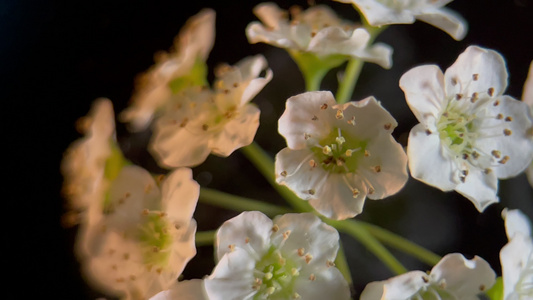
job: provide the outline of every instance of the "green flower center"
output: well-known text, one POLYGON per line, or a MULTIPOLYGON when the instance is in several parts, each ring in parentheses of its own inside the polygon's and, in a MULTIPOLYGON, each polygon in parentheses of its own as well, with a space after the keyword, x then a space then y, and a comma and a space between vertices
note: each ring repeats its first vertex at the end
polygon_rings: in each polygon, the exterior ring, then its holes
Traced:
POLYGON ((262 299, 290 299, 293 295, 294 282, 299 275, 299 269, 297 264, 293 261, 289 259, 285 259, 279 250, 274 245, 269 250, 255 266, 255 281, 253 284, 252 288, 257 291, 254 297, 255 300, 262 299))
POLYGON ((321 165, 323 169, 329 172, 342 174, 347 173, 353 173, 357 170, 359 160, 366 155, 368 156, 367 145, 367 141, 363 141, 347 136, 345 132, 338 128, 335 128, 328 136, 321 140, 317 146, 311 149, 316 159, 315 163, 321 165))
POLYGON ((477 135, 474 130, 472 121, 477 117, 474 115, 469 115, 451 110, 448 110, 442 114, 437 123, 437 127, 441 141, 452 151, 457 154, 467 153, 468 154, 472 153, 473 147, 473 142, 477 135))
POLYGON ((170 254, 171 254, 170 249, 173 239, 168 229, 171 226, 166 218, 161 213, 149 212, 145 217, 145 222, 139 226, 139 229, 137 238, 141 245, 144 263, 150 265, 165 266, 168 261, 170 254))

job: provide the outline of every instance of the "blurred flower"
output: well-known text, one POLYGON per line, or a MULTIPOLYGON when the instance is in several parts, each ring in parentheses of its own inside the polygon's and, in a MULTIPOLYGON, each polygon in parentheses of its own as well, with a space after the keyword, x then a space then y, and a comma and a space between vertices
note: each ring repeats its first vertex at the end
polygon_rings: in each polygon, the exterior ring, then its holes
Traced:
POLYGON ((429 275, 421 271, 413 271, 382 281, 369 283, 362 292, 360 300, 400 300, 419 299, 423 300, 438 299, 447 299, 478 300, 477 294, 489 289, 495 283, 495 274, 488 263, 484 260, 477 256, 468 261, 463 255, 456 253, 445 255, 438 264, 434 266, 429 275))
POLYGON ((276 217, 273 221, 260 212, 244 212, 236 217, 225 222, 218 231, 216 245, 218 263, 212 274, 204 280, 206 292, 210 300, 223 299, 321 299, 349 299, 350 295, 348 284, 333 263, 339 247, 339 235, 337 231, 312 214, 288 214, 276 217))
POLYGON ((457 40, 463 39, 467 31, 467 24, 465 20, 455 12, 444 7, 442 7, 454 0, 359 0, 334 0, 338 2, 350 3, 356 7, 364 16, 368 23, 373 26, 380 26, 390 24, 410 24, 414 23, 416 19, 430 24, 441 29, 457 40))
POLYGON ((156 60, 156 64, 140 77, 136 87, 136 93, 133 95, 131 105, 120 114, 121 121, 130 123, 130 129, 137 131, 146 129, 153 117, 169 100, 172 95, 189 86, 201 86, 206 85, 207 68, 205 62, 213 46, 215 37, 215 11, 208 9, 204 9, 188 20, 173 43, 175 48, 168 53, 160 53, 156 60))
POLYGON ((533 243, 531 237, 531 230, 530 223, 526 216, 519 210, 504 210, 502 214, 505 220, 506 231, 509 241, 502 249, 500 253, 500 257, 502 268, 503 286, 504 288, 503 299, 508 300, 522 300, 533 299, 533 243))
POLYGON ((272 71, 268 68, 265 77, 258 77, 267 67, 266 59, 260 55, 243 59, 234 66, 223 65, 217 69, 213 91, 206 89, 188 89, 175 97, 175 102, 171 103, 160 118, 156 121, 150 150, 159 163, 165 167, 196 166, 204 161, 210 153, 227 158, 236 149, 250 144, 253 140, 259 124, 259 109, 253 104, 249 103, 272 78, 272 71))
POLYGON ((87 236, 90 254, 81 261, 86 279, 95 287, 111 295, 127 299, 146 299, 161 291, 169 288, 175 282, 189 260, 196 254, 195 241, 196 223, 192 218, 199 195, 199 186, 192 178, 192 170, 185 168, 177 169, 160 182, 155 180, 146 170, 133 165, 124 167, 111 185, 99 221, 87 236))
POLYGON ((405 184, 408 178, 406 165, 407 161, 406 155, 401 145, 395 141, 391 134, 397 124, 393 117, 372 96, 357 102, 337 104, 331 92, 306 92, 292 97, 287 100, 286 110, 279 120, 279 133, 286 138, 288 147, 281 150, 276 156, 275 163, 276 181, 286 186, 302 199, 309 200, 311 205, 322 215, 335 219, 346 219, 361 213, 366 195, 371 199, 382 199, 398 192, 405 184))
POLYGON ((191 280, 185 280, 178 282, 174 283, 169 290, 162 291, 149 299, 151 300, 208 300, 207 296, 205 292, 204 281, 199 279, 193 279, 191 280))
MULTIPOLYGON (((524 85, 523 91, 523 95, 522 99, 525 103, 529 105, 531 114, 533 117, 533 60, 530 65, 528 76, 524 85)), ((530 185, 533 186, 533 160, 530 165, 526 170, 526 172, 530 185)), ((530 129, 530 135, 533 136, 533 127, 531 128, 530 129)))
POLYGON ((407 102, 420 123, 411 130, 407 150, 411 174, 414 178, 445 191, 455 190, 473 202, 478 210, 482 211, 492 203, 497 202, 498 178, 509 178, 522 172, 533 158, 533 141, 528 130, 533 125, 528 105, 509 96, 502 95, 507 85, 507 73, 504 60, 497 52, 472 46, 459 56, 457 60, 443 75, 440 69, 434 65, 426 65, 414 68, 403 75, 400 80, 400 86, 405 93, 407 102))
POLYGON ((368 45, 370 41, 370 35, 365 28, 359 28, 350 22, 342 20, 328 7, 324 5, 314 6, 304 11, 295 7, 291 10, 292 17, 290 21, 287 12, 282 10, 274 3, 269 2, 260 4, 254 8, 254 12, 262 22, 253 22, 248 25, 246 32, 249 42, 254 43, 264 42, 290 51, 312 53, 324 60, 333 59, 332 63, 338 62, 337 65, 343 62, 347 57, 354 57, 378 64, 385 68, 390 68, 392 51, 390 46, 379 43, 372 46, 368 45))

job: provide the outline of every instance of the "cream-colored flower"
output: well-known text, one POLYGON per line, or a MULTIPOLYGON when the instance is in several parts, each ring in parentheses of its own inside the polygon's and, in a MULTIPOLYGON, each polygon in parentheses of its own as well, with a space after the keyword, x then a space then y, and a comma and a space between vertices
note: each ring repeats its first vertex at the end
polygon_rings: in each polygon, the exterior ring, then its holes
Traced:
POLYGON ((212 274, 204 280, 205 290, 209 300, 248 299, 334 299, 338 300, 349 299, 350 293, 347 282, 333 263, 339 247, 339 234, 334 228, 324 223, 313 214, 288 214, 276 217, 273 221, 260 212, 242 212, 236 217, 225 222, 217 232, 216 247, 216 255, 218 262, 212 274))
POLYGON ((275 162, 276 181, 286 186, 302 199, 307 200, 322 215, 335 219, 346 219, 361 213, 367 196, 371 199, 382 199, 398 192, 407 183, 407 157, 401 145, 395 141, 391 134, 397 124, 393 117, 372 96, 357 102, 337 104, 331 92, 320 91, 303 93, 288 99, 285 111, 279 121, 279 133, 285 137, 288 147, 283 149, 276 155, 275 162))
POLYGON ((81 260, 85 277, 92 286, 108 294, 125 299, 146 299, 170 287, 175 282, 187 263, 196 253, 194 236, 196 231, 196 223, 192 218, 199 195, 199 186, 192 178, 192 171, 186 168, 176 169, 160 182, 155 180, 146 170, 136 166, 125 166, 111 184, 101 214, 101 218, 89 235, 85 236, 85 244, 90 245, 89 255, 81 260))
POLYGON ((185 280, 177 282, 172 285, 170 289, 161 292, 157 294, 149 300, 206 300, 210 299, 206 296, 204 285, 204 281, 200 279, 193 279, 191 280, 185 280))
POLYGON ((349 3, 353 5, 362 13, 369 24, 373 26, 380 26, 390 24, 409 24, 414 23, 416 19, 430 24, 441 29, 457 40, 463 39, 467 31, 467 24, 465 20, 455 12, 444 7, 444 6, 454 0, 334 0, 338 2, 349 3))
MULTIPOLYGON (((532 117, 533 115, 533 60, 530 65, 528 76, 524 85, 523 92, 522 100, 529 106, 532 117)), ((526 170, 526 173, 530 184, 533 188, 533 160, 530 165, 526 170)), ((530 130, 530 133, 533 139, 533 126, 530 130)))
POLYGON ((269 2, 260 4, 254 8, 254 12, 262 22, 253 22, 248 25, 246 33, 250 43, 267 43, 275 46, 297 52, 312 53, 324 59, 331 56, 354 57, 378 64, 385 68, 390 68, 392 64, 391 59, 392 51, 391 47, 380 43, 369 46, 370 35, 366 29, 360 28, 349 22, 341 19, 328 7, 324 5, 314 6, 304 11, 297 9, 291 10, 292 16, 291 20, 288 19, 288 13, 282 10, 274 3, 269 2))
POLYGON ((503 94, 507 85, 507 71, 503 58, 495 51, 472 46, 467 48, 444 74, 436 65, 426 65, 414 68, 405 73, 400 80, 400 86, 405 93, 407 102, 420 123, 413 128, 410 133, 407 152, 411 174, 414 178, 445 191, 455 190, 473 202, 478 210, 483 211, 489 204, 500 201, 497 196, 498 180, 513 177, 524 171, 533 158, 533 141, 528 130, 532 125, 532 117, 526 104, 503 94))
POLYGON ((470 260, 466 259, 462 254, 455 253, 444 256, 439 263, 435 265, 429 274, 421 271, 413 271, 382 281, 369 283, 362 292, 360 300, 434 300, 438 299, 477 300, 479 299, 477 295, 489 289, 495 282, 495 273, 487 262, 481 258, 477 256, 470 260))
POLYGON ((213 46, 215 37, 215 12, 210 9, 204 9, 189 19, 176 38, 174 44, 175 49, 167 53, 160 54, 155 64, 139 78, 135 93, 132 97, 130 106, 120 114, 121 121, 130 123, 130 129, 137 131, 146 129, 153 117, 170 99, 173 93, 192 85, 205 85, 206 77, 206 69, 205 62, 213 46))
POLYGON ((150 150, 160 165, 169 168, 184 166, 194 166, 203 162, 210 153, 227 158, 236 149, 250 144, 253 140, 259 124, 259 109, 253 104, 249 103, 272 78, 272 71, 268 69, 266 59, 260 55, 243 59, 234 66, 223 66, 216 70, 217 79, 214 84, 214 90, 204 89, 189 89, 175 97, 175 102, 170 103, 164 113, 155 123, 153 135, 150 145, 150 150), (265 77, 258 76, 267 68, 265 77))

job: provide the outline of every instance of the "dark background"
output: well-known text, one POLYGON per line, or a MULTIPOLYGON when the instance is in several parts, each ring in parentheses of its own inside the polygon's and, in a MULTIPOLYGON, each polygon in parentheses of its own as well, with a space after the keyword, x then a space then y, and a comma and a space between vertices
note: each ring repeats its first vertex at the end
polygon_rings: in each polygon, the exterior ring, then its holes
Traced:
MULTIPOLYGON (((9 285, 4 289, 8 295, 20 298, 53 297, 60 299, 92 299, 103 296, 84 284, 72 251, 76 228, 63 229, 59 217, 65 212, 60 191, 62 181, 59 166, 64 150, 79 136, 74 127, 76 119, 86 114, 94 98, 107 97, 113 101, 116 113, 124 109, 131 95, 135 76, 151 66, 154 52, 168 49, 184 22, 203 7, 211 7, 217 11, 217 32, 215 44, 208 61, 211 70, 219 62, 234 63, 248 55, 265 54, 275 77, 254 100, 262 110, 261 122, 256 141, 273 155, 285 145, 275 128, 287 98, 304 91, 303 81, 295 65, 284 51, 265 44, 248 45, 244 32, 245 26, 255 19, 251 9, 261 1, 24 1, 0 0, 0 84, 4 97, 3 122, 6 135, 4 146, 8 151, 3 170, 7 179, 4 211, 8 217, 5 226, 4 258, 8 264, 5 270, 9 285)), ((444 71, 469 44, 497 50, 506 58, 510 75, 507 93, 519 99, 533 53, 531 34, 533 27, 533 2, 529 0, 457 0, 448 5, 468 20, 470 28, 465 40, 457 42, 443 32, 425 23, 391 26, 377 39, 394 47, 393 68, 387 72, 376 65, 366 64, 353 97, 357 100, 374 94, 400 123, 393 135, 405 146, 409 131, 417 122, 407 106, 397 83, 401 75, 414 66, 428 63, 440 65, 444 71)), ((493 205, 480 215, 471 203, 454 192, 444 193, 411 179, 399 194, 381 201, 367 201, 364 212, 356 218, 380 225, 400 234, 441 255, 452 252, 483 256, 499 272, 499 250, 507 242, 499 212, 503 207, 520 208, 532 219, 533 215, 533 192, 523 175, 500 182, 500 204, 493 205)), ((279 204, 283 202, 238 150, 227 159, 211 157, 202 166, 192 169, 200 185, 279 204)), ((371 281, 384 279, 393 275, 356 241, 343 236, 357 294, 371 281)), ((116 124, 119 141, 129 159, 155 172, 160 171, 146 152, 132 151, 132 146, 146 143, 149 133, 130 136, 121 124, 116 124)), ((196 214, 200 230, 216 229, 223 221, 238 213, 199 204, 196 214)), ((186 279, 199 278, 210 273, 213 266, 211 247, 201 247, 183 275, 186 279)), ((316 1, 332 5, 345 18, 355 20, 356 13, 349 5, 326 1, 316 1)), ((410 257, 398 254, 409 269, 430 269, 410 257)), ((322 85, 323 89, 335 90, 335 72, 331 72, 322 85)), ((295 3, 307 8, 307 1, 275 1, 284 9, 295 3)))

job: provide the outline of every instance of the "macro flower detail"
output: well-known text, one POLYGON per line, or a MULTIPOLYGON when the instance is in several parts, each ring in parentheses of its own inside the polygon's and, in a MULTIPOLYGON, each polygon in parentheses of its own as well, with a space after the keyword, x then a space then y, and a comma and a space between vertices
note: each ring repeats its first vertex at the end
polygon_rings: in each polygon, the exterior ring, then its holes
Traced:
POLYGON ((503 94, 507 84, 507 73, 504 60, 497 52, 473 46, 467 48, 444 74, 436 65, 426 65, 414 68, 405 73, 400 80, 400 86, 404 92, 408 104, 420 123, 410 131, 407 152, 411 174, 414 178, 445 191, 455 190, 470 200, 480 212, 490 204, 499 201, 497 194, 498 178, 504 179, 515 176, 522 172, 533 158, 533 141, 528 130, 532 125, 532 117, 526 104, 503 94))
POLYGON ((131 100, 131 105, 120 114, 121 121, 129 123, 131 131, 140 131, 146 129, 155 114, 159 112, 170 99, 173 94, 190 86, 201 86, 206 85, 207 68, 205 62, 213 46, 215 38, 215 12, 210 9, 204 9, 188 20, 176 38, 174 44, 174 49, 167 53, 160 53, 156 60, 156 64, 138 78, 136 91, 131 100))
POLYGON ((352 4, 355 7, 362 13, 369 24, 373 26, 379 26, 391 24, 413 24, 417 19, 432 25, 444 31, 457 40, 463 39, 467 31, 467 24, 465 20, 455 12, 443 7, 454 0, 410 0, 406 1, 388 0, 336 0, 334 1, 352 4))
POLYGON ((116 179, 112 182, 101 212, 101 217, 90 234, 84 237, 89 240, 83 243, 90 245, 90 254, 81 260, 85 277, 93 286, 106 293, 126 299, 146 299, 170 287, 181 273, 189 260, 196 254, 195 241, 196 223, 192 218, 199 195, 199 186, 192 178, 192 171, 186 168, 176 169, 165 178, 156 180, 145 170, 134 165, 123 167, 116 179))
POLYGON ((172 285, 170 289, 161 292, 149 299, 151 300, 208 300, 206 293, 205 295, 204 281, 200 279, 193 279, 191 280, 185 280, 176 282, 172 285))
POLYGON ((204 89, 189 89, 178 95, 165 112, 155 123, 153 136, 150 145, 152 153, 161 165, 167 167, 194 166, 203 162, 210 153, 223 157, 227 157, 238 148, 248 145, 253 141, 259 124, 259 116, 260 112, 256 105, 249 103, 272 78, 272 71, 268 69, 266 59, 260 55, 243 59, 234 66, 223 65, 216 70, 216 79, 214 83, 214 90, 204 89), (266 70, 264 77, 260 77, 261 73, 266 70))
MULTIPOLYGON (((370 35, 366 29, 358 27, 350 22, 342 20, 328 7, 324 5, 314 6, 304 11, 295 7, 290 10, 292 17, 289 21, 288 13, 273 3, 269 2, 260 4, 254 8, 254 12, 262 22, 253 22, 248 25, 246 33, 250 43, 267 43, 291 51, 312 53, 320 57, 339 55, 347 57, 354 57, 378 64, 385 68, 391 68, 392 49, 388 46, 380 43, 370 46, 370 35)), ((344 60, 338 60, 340 64, 344 60)))
POLYGON ((225 222, 217 231, 216 248, 218 262, 212 274, 204 280, 205 289, 209 300, 224 299, 344 299, 350 299, 350 291, 347 283, 338 269, 334 267, 334 262, 339 246, 339 236, 337 231, 312 214, 288 214, 276 217, 273 221, 260 212, 251 211, 242 213, 236 217, 225 222))
POLYGON ((478 300, 477 294, 481 293, 491 288, 495 281, 495 273, 487 262, 481 258, 477 256, 469 260, 459 253, 454 253, 444 256, 438 264, 434 266, 431 272, 413 271, 382 281, 369 283, 362 292, 360 300, 402 300, 419 299, 423 300, 438 299, 447 299, 478 300))
POLYGON ((332 93, 321 91, 304 93, 287 99, 285 111, 279 120, 279 132, 286 139, 288 147, 283 149, 276 155, 275 162, 276 181, 292 190, 297 196, 308 201, 317 211, 328 218, 343 219, 352 217, 362 212, 364 201, 367 196, 373 200, 382 199, 398 192, 407 183, 407 157, 401 145, 395 141, 391 134, 397 124, 393 117, 372 96, 357 102, 337 104, 332 93))
MULTIPOLYGON (((533 115, 533 60, 530 65, 528 76, 524 85, 523 92, 522 100, 529 106, 532 117, 533 115)), ((526 170, 526 173, 530 184, 533 188, 533 159, 531 163, 529 166, 526 170)), ((531 128, 530 129, 530 134, 533 139, 533 127, 531 128)))
POLYGON ((506 231, 509 242, 500 250, 500 258, 502 267, 503 287, 503 300, 524 300, 533 298, 533 243, 531 235, 531 229, 529 219, 519 210, 509 210, 505 209, 502 213, 505 220, 506 231))

